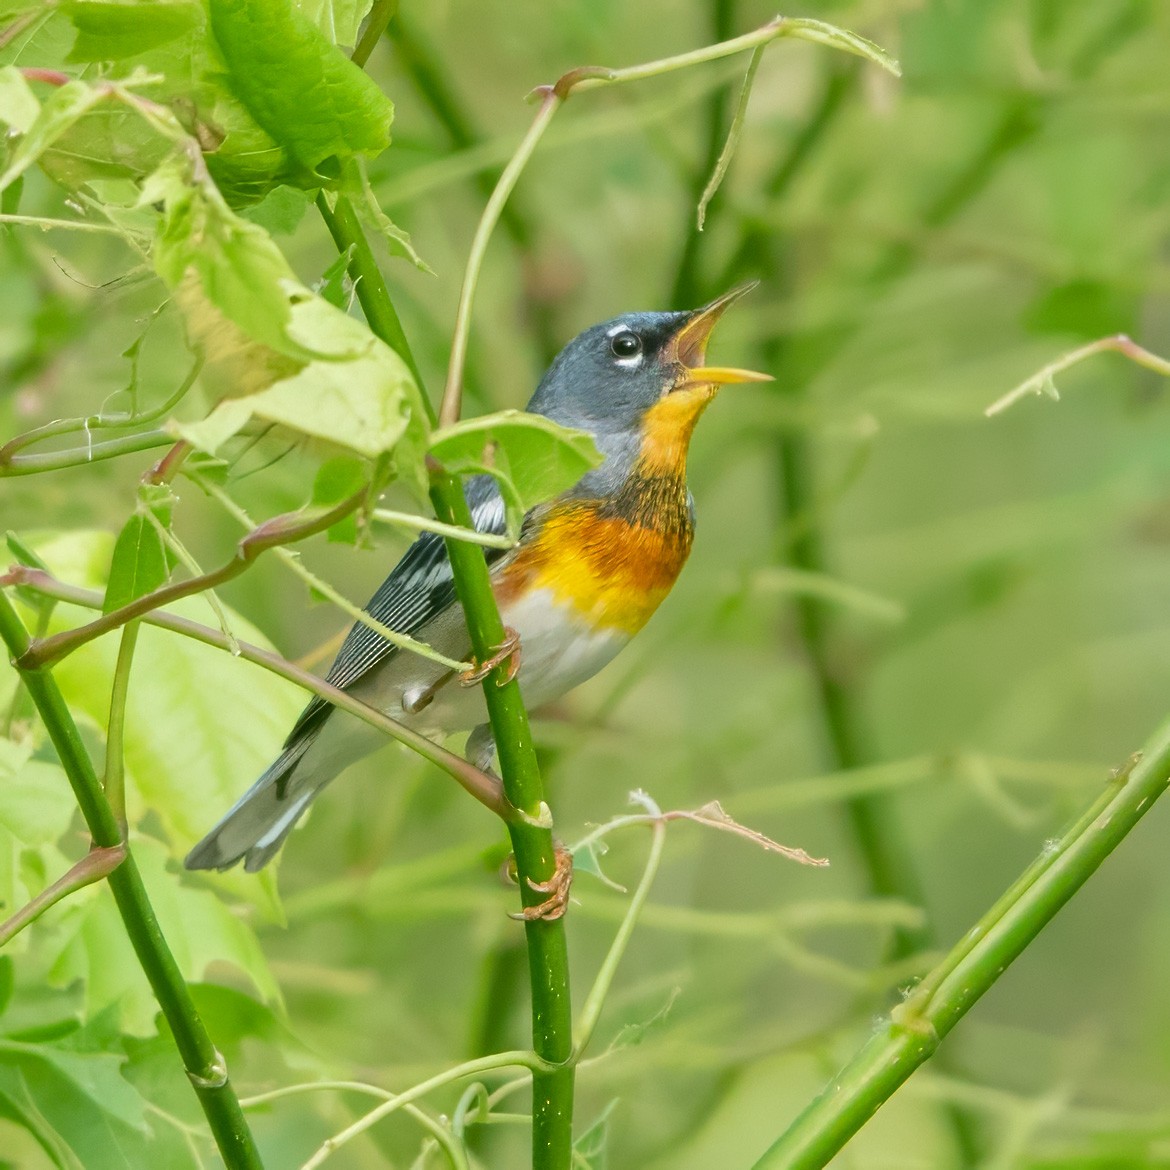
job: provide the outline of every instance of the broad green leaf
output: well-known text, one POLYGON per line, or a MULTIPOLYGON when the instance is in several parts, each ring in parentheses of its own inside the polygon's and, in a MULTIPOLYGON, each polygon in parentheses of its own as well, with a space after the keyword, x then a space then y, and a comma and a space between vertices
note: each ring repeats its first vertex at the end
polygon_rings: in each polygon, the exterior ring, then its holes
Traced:
POLYGON ((285 0, 209 0, 211 27, 229 70, 231 87, 259 125, 311 172, 333 156, 344 160, 354 154, 377 155, 389 145, 393 106, 372 80, 322 35, 315 23, 285 0))
MULTIPOLYGON (((55 846, 74 821, 77 808, 64 773, 58 764, 31 758, 31 746, 0 739, 0 920, 7 918, 68 869, 69 863, 55 846)), ((29 937, 22 933, 6 945, 6 951, 19 953, 28 949, 29 937)))
POLYGON ((162 201, 165 208, 152 256, 156 273, 177 294, 192 333, 212 362, 219 357, 219 349, 238 350, 242 343, 238 337, 218 338, 216 332, 224 319, 235 326, 247 341, 258 342, 274 352, 302 360, 309 355, 289 341, 290 291, 300 287, 284 256, 262 228, 233 213, 212 185, 191 180, 186 161, 176 158, 159 168, 144 185, 142 204, 162 201))
MULTIPOLYGON (((128 693, 125 756, 130 817, 134 824, 148 810, 158 817, 178 857, 182 856, 270 763, 304 703, 304 692, 266 671, 190 639, 145 626, 140 633, 128 693)), ((96 728, 104 729, 118 639, 105 637, 87 645, 61 663, 54 672, 72 710, 96 728)), ((110 553, 111 541, 107 533, 78 532, 37 540, 36 546, 57 577, 92 588, 100 587, 110 553)), ((258 878, 235 871, 206 880, 258 904, 270 917, 280 917, 271 870, 258 878)), ((175 611, 212 626, 217 620, 206 600, 191 598, 174 606, 175 611)), ((228 610, 230 624, 241 639, 264 646, 270 645, 262 633, 244 619, 228 610)), ((55 619, 54 629, 92 619, 92 612, 62 605, 55 619)))
POLYGON ((4 66, 0 71, 0 121, 19 134, 26 134, 35 123, 41 108, 40 103, 20 71, 15 66, 4 66))
POLYGON ((0 829, 9 832, 22 846, 38 846, 55 842, 63 836, 73 819, 76 808, 65 775, 59 764, 32 758, 32 745, 18 744, 0 738, 0 829))
POLYGON ((250 396, 222 403, 202 423, 174 425, 174 433, 210 453, 253 418, 276 423, 371 458, 392 450, 407 428, 411 418, 408 389, 411 374, 387 348, 384 352, 343 362, 318 361, 309 363, 294 375, 250 396))
POLYGON ((425 417, 414 378, 399 357, 362 324, 300 286, 295 286, 287 336, 302 352, 315 352, 321 360, 311 360, 296 372, 247 397, 223 402, 201 423, 172 425, 173 432, 202 450, 213 454, 219 445, 253 418, 277 424, 371 458, 388 453, 410 432, 410 455, 403 465, 418 463, 421 438, 425 433, 425 417))
POLYGON ((150 0, 146 3, 108 2, 100 0, 68 0, 59 7, 77 29, 78 34, 67 60, 72 62, 121 61, 182 37, 202 24, 205 16, 202 6, 192 0, 150 0))
POLYGON ((542 416, 511 410, 467 420, 433 433, 429 453, 452 472, 461 473, 489 473, 499 481, 511 505, 509 523, 513 528, 518 519, 515 510, 522 514, 575 484, 585 473, 603 461, 592 439, 587 433, 566 428, 542 416))
MULTIPOLYGON (((197 887, 169 867, 169 850, 153 838, 134 835, 130 843, 166 940, 186 980, 205 979, 210 969, 224 963, 243 973, 266 1000, 277 1003, 281 996, 252 928, 209 888, 197 887)), ((117 1004, 123 1031, 138 1035, 151 1035, 159 1007, 136 959, 112 898, 95 897, 82 907, 72 907, 78 928, 53 963, 49 977, 55 986, 66 986, 75 979, 84 979, 87 1014, 91 1015, 117 1004)))

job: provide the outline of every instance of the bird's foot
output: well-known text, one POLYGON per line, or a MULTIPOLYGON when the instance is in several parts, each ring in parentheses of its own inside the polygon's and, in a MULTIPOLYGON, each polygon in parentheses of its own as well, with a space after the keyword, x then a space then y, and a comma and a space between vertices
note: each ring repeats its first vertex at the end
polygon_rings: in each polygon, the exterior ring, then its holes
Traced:
POLYGON ((555 869, 551 877, 545 882, 535 882, 529 877, 528 884, 533 891, 549 895, 544 901, 524 908, 521 912, 510 914, 511 918, 527 922, 541 920, 552 921, 563 917, 567 910, 573 875, 572 855, 566 847, 558 845, 555 850, 555 869))
POLYGON ((504 678, 498 681, 498 685, 502 686, 514 680, 520 668, 521 652, 520 636, 517 631, 509 626, 505 626, 505 640, 494 651, 493 655, 460 675, 461 686, 468 687, 481 682, 497 667, 505 662, 509 663, 507 672, 504 678))

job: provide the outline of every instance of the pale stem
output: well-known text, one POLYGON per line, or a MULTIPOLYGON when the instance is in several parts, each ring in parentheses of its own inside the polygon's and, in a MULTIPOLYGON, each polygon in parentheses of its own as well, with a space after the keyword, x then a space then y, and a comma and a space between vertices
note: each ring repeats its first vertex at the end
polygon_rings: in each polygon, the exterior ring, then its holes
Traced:
POLYGON ((491 533, 482 533, 456 525, 452 525, 414 514, 378 508, 372 511, 371 515, 374 520, 391 525, 419 531, 429 532, 486 547, 508 550, 516 547, 517 542, 507 535, 499 535, 491 533))
POLYGON ((1047 365, 985 409, 985 416, 991 417, 1003 412, 1019 400, 1031 394, 1059 398, 1054 381, 1055 376, 1091 357, 1104 352, 1116 352, 1138 365, 1164 376, 1170 376, 1170 361, 1143 348, 1126 335, 1118 334, 1099 339, 1074 350, 1047 365))
POLYGON ((558 108, 575 91, 645 79, 752 50, 785 36, 821 43, 868 59, 899 76, 899 65, 879 47, 861 37, 817 20, 777 17, 753 32, 686 53, 619 70, 595 65, 581 67, 564 74, 555 84, 537 87, 532 93, 541 103, 532 124, 500 176, 478 224, 468 256, 456 318, 446 382, 439 417, 440 425, 450 426, 460 418, 463 372, 466 359, 473 300, 488 243, 506 202, 558 108))

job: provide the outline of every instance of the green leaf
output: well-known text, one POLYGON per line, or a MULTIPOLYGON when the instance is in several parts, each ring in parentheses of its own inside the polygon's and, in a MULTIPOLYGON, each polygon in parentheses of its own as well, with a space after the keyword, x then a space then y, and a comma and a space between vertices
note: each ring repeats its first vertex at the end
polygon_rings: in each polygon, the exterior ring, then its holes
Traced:
MULTIPOLYGON (((125 751, 129 813, 134 824, 149 810, 159 821, 178 857, 185 853, 270 763, 305 702, 305 692, 267 671, 241 661, 220 650, 144 625, 140 632, 128 693, 125 751)), ((106 638, 90 643, 65 659, 54 672, 72 711, 92 727, 104 729, 118 640, 106 638)), ((39 540, 36 548, 57 577, 92 588, 100 586, 112 543, 108 533, 77 532, 39 540)), ((273 918, 280 918, 273 871, 267 870, 259 877, 235 872, 204 879, 257 905, 273 918)), ((206 599, 190 598, 173 606, 174 611, 213 626, 218 622, 206 599)), ((229 623, 240 638, 267 647, 271 643, 254 625, 228 609, 229 623)), ((61 604, 52 628, 67 628, 92 618, 92 612, 61 604)))
POLYGON ((280 185, 268 192, 261 201, 244 212, 245 217, 258 225, 272 235, 289 235, 298 227, 312 199, 305 191, 286 185, 280 185))
MULTIPOLYGON (((35 119, 24 132, 8 158, 6 167, 0 175, 0 191, 5 189, 39 159, 44 152, 102 98, 102 94, 83 82, 74 80, 55 89, 45 101, 35 119)), ((23 117, 27 112, 27 106, 17 112, 23 117)))
POLYGON ((149 518, 141 512, 136 512, 126 522, 115 544, 103 609, 105 613, 111 612, 154 590, 165 582, 169 574, 167 551, 161 535, 149 518))
POLYGON ((603 461, 592 438, 584 432, 566 428, 542 416, 511 410, 466 420, 436 432, 431 438, 430 453, 449 470, 460 474, 485 472, 497 478, 509 504, 509 526, 515 528, 523 513, 574 485, 587 472, 603 461))
POLYGON ((337 308, 345 310, 352 292, 352 283, 346 280, 348 266, 353 253, 353 248, 351 245, 335 259, 325 270, 320 281, 314 290, 329 303, 337 308))
POLYGON ((377 155, 389 145, 393 106, 372 80, 325 38, 313 22, 286 0, 209 0, 211 27, 229 70, 231 87, 258 124, 311 172, 329 158, 345 159, 354 154, 377 155))
POLYGON ((364 159, 356 158, 344 166, 342 188, 350 197, 355 210, 365 226, 381 236, 391 254, 409 260, 416 268, 429 274, 434 272, 417 252, 408 233, 393 222, 381 207, 369 181, 364 159))
POLYGON ((10 955, 0 955, 0 1017, 4 1014, 12 997, 14 986, 14 964, 10 955))
MULTIPOLYGON (((425 433, 425 416, 412 375, 397 354, 370 333, 364 325, 303 289, 292 309, 287 334, 304 352, 315 350, 320 357, 266 389, 219 405, 204 421, 192 424, 171 424, 173 433, 212 454, 219 445, 255 417, 346 448, 369 459, 391 451, 410 430, 425 433)), ((416 435, 413 458, 418 459, 416 435)))
POLYGON ((16 67, 11 65, 0 68, 0 121, 19 134, 26 134, 35 123, 41 108, 40 103, 22 74, 16 67))
POLYGON ((203 9, 192 0, 150 0, 146 3, 106 2, 99 0, 69 0, 59 7, 77 29, 77 38, 66 60, 72 62, 122 61, 187 35, 203 23, 203 9))
MULTIPOLYGON (((340 456, 325 461, 319 469, 313 486, 312 505, 326 508, 332 507, 357 492, 368 481, 369 469, 365 462, 348 456, 340 456)), ((352 513, 328 530, 328 539, 332 542, 355 544, 358 536, 358 517, 352 513)))
MULTIPOLYGON (((280 993, 252 928, 209 888, 191 886, 173 870, 168 870, 169 850, 153 838, 134 835, 130 844, 167 942, 185 979, 203 980, 212 968, 226 963, 247 977, 264 999, 279 1003, 280 993)), ((159 1007, 137 961, 112 899, 95 897, 83 905, 69 904, 79 926, 53 960, 49 978, 54 986, 64 986, 79 978, 85 981, 86 1011, 91 1015, 116 1005, 123 1031, 137 1035, 151 1035, 159 1007)))
POLYGON ((324 36, 332 43, 342 46, 352 47, 356 44, 361 25, 372 6, 372 0, 295 0, 297 8, 312 21, 324 36))
POLYGON ((155 270, 168 287, 175 290, 193 336, 212 362, 219 357, 219 347, 237 351, 243 342, 236 336, 219 337, 217 331, 225 320, 237 327, 247 341, 257 342, 276 353, 303 360, 310 355, 289 339, 290 297, 298 295, 301 287, 285 258, 263 228, 240 217, 229 208, 212 185, 192 180, 187 161, 174 157, 156 171, 144 186, 141 203, 164 202, 164 213, 152 255, 155 270))
MULTIPOLYGON (((74 822, 76 807, 64 773, 58 764, 31 758, 31 746, 0 739, 0 919, 7 919, 68 868, 69 863, 55 846, 74 822)), ((28 936, 21 934, 5 945, 8 952, 22 953, 30 946, 28 936)))

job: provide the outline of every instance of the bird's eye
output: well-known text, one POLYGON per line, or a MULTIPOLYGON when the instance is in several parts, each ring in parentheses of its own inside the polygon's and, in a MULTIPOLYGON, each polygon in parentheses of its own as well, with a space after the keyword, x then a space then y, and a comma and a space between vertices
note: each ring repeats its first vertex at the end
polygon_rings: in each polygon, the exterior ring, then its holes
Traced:
POLYGON ((642 350, 642 341, 636 333, 624 331, 615 335, 611 340, 611 351, 617 358, 629 358, 640 354, 642 350))

